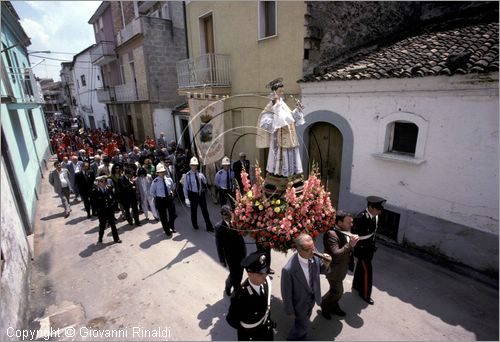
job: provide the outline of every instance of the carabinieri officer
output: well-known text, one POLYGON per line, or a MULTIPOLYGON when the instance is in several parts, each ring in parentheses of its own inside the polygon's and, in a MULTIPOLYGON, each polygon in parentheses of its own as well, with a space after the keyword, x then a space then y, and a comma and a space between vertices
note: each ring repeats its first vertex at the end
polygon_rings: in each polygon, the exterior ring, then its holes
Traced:
POLYGON ((372 259, 376 250, 375 241, 375 234, 378 227, 378 217, 381 213, 383 209, 383 203, 387 201, 380 197, 370 195, 367 199, 367 208, 354 218, 354 224, 351 232, 359 236, 359 240, 354 248, 354 255, 357 259, 356 269, 354 274, 352 288, 358 291, 361 298, 369 304, 373 306, 374 302, 371 297, 373 277, 372 266, 372 259))
POLYGON ((248 278, 243 283, 233 294, 231 298, 231 302, 226 319, 229 324, 237 330, 238 341, 269 341, 274 340, 274 329, 276 325, 271 319, 270 307, 271 295, 271 281, 268 275, 269 269, 266 259, 265 253, 256 252, 247 256, 241 261, 241 266, 245 268, 248 274, 248 278))

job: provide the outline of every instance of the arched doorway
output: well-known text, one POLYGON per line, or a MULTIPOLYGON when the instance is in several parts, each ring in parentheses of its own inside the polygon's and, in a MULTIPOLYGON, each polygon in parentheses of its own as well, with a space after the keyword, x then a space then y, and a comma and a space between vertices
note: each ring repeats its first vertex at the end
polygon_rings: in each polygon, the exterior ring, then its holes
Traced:
POLYGON ((341 174, 343 139, 339 129, 333 125, 323 122, 313 124, 310 128, 309 133, 308 156, 309 154, 309 169, 314 164, 318 165, 321 176, 321 180, 327 189, 331 194, 332 205, 337 208, 339 199, 341 174))

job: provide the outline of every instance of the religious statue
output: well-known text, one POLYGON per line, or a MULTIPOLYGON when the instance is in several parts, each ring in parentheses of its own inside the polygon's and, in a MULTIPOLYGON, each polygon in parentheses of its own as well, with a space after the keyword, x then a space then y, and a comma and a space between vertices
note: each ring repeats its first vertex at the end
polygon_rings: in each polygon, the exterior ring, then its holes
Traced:
POLYGON ((282 78, 278 78, 270 82, 266 87, 272 90, 269 96, 271 100, 260 114, 258 125, 262 129, 270 136, 268 143, 262 143, 262 131, 260 132, 257 143, 257 147, 262 148, 269 147, 269 151, 266 171, 276 177, 289 177, 303 173, 299 150, 299 144, 295 126, 305 124, 302 104, 295 98, 296 108, 292 111, 285 102, 282 78))

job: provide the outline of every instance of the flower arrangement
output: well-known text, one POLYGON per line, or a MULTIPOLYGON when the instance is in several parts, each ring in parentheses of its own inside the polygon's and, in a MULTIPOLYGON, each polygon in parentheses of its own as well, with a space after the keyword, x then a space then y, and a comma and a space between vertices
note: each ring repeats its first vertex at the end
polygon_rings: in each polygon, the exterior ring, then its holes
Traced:
POLYGON ((236 190, 235 212, 233 224, 242 234, 251 236, 258 243, 276 250, 284 252, 293 247, 293 240, 302 233, 309 234, 314 238, 334 225, 335 221, 335 209, 331 206, 330 195, 325 189, 318 177, 318 173, 315 169, 304 183, 302 192, 298 193, 290 183, 284 194, 279 197, 268 197, 263 190, 264 181, 261 175, 261 168, 257 165, 255 169, 256 183, 251 185, 246 172, 242 172, 243 191, 236 190))

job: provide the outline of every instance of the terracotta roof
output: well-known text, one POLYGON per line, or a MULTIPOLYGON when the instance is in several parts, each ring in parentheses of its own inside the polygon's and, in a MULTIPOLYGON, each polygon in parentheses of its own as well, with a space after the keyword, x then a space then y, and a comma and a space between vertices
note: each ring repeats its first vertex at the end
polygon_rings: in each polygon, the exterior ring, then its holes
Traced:
POLYGON ((499 70, 499 24, 495 22, 478 24, 436 32, 427 32, 420 35, 407 38, 389 46, 379 48, 375 51, 356 55, 346 62, 321 68, 317 74, 306 75, 298 82, 309 82, 329 80, 345 80, 395 78, 408 78, 428 76, 491 72, 499 70))

